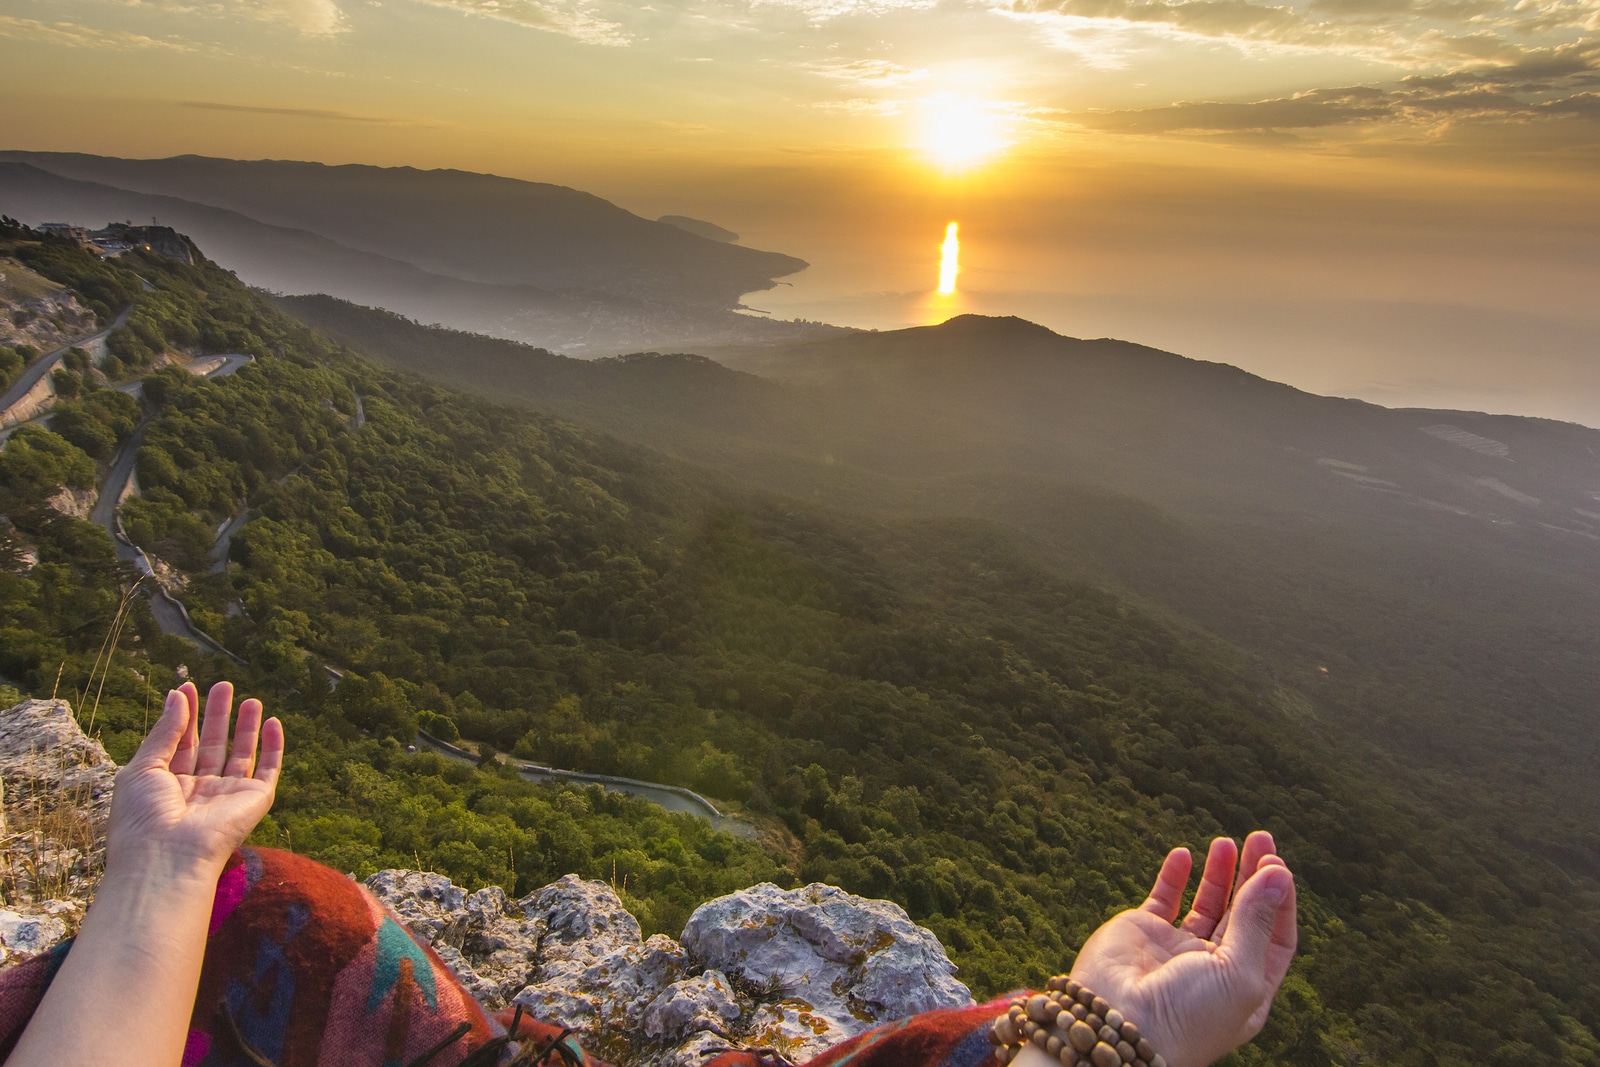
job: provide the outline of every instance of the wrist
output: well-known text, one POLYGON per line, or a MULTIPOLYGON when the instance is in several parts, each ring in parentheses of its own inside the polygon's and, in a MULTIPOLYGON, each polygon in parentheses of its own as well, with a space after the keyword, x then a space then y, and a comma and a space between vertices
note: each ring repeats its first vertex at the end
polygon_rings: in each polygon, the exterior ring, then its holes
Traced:
POLYGON ((996 1019, 991 1029, 991 1041, 998 1046, 998 1058, 1005 1065, 1021 1054, 1024 1062, 1035 1057, 1032 1050, 1039 1050, 1066 1067, 1164 1067, 1167 1063, 1137 1025, 1079 981, 1063 974, 1047 982, 1047 992, 1014 998, 1004 1013, 996 1019))
POLYGON ((155 888, 170 892, 191 891, 213 893, 227 858, 213 859, 175 851, 147 847, 125 852, 108 852, 102 885, 155 888))

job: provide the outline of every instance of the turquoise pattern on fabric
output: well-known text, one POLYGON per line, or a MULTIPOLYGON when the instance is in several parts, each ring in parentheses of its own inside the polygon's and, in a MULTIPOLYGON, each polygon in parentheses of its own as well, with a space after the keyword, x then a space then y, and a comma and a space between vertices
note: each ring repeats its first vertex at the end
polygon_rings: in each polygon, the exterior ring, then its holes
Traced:
POLYGON ((403 959, 411 959, 413 978, 423 993, 430 1008, 437 1011, 437 995, 432 966, 426 954, 406 930, 392 919, 386 916, 379 927, 376 938, 376 955, 373 980, 366 1007, 369 1014, 377 1008, 399 980, 400 964, 403 959))

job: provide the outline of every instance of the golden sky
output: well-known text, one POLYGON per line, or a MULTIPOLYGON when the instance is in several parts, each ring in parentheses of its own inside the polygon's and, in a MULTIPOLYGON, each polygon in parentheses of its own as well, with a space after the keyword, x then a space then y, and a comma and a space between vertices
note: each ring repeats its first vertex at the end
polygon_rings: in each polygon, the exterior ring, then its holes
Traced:
POLYGON ((973 310, 1023 313, 1071 334, 1117 333, 1322 389, 1389 399, 1475 403, 1556 413, 1549 396, 1580 393, 1600 423, 1600 371, 1594 359, 1600 268, 1600 0, 655 0, 0 0, 0 147, 149 157, 183 153, 459 168, 579 186, 645 215, 689 213, 741 232, 745 243, 800 255, 814 264, 790 286, 749 298, 756 307, 876 327, 923 319, 947 222, 961 221, 963 296, 973 310), (1546 400, 1516 399, 1530 380, 1546 400))

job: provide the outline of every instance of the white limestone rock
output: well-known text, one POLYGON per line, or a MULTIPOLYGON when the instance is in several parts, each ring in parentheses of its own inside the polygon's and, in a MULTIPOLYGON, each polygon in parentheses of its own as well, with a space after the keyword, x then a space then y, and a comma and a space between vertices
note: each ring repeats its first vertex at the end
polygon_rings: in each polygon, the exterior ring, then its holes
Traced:
POLYGON ((460 949, 470 920, 465 908, 466 892, 445 876, 430 872, 390 869, 377 872, 366 879, 365 886, 400 917, 409 930, 421 940, 436 947, 439 942, 460 949))
POLYGON ((36 798, 48 805, 72 804, 94 820, 101 821, 108 815, 116 768, 99 742, 86 737, 74 719, 70 704, 64 700, 27 700, 0 713, 0 779, 4 780, 6 805, 11 807, 36 798))
POLYGON ((727 1039, 743 1013, 728 978, 718 971, 709 970, 700 975, 672 983, 646 1007, 643 1017, 644 1031, 650 1038, 672 1044, 680 1043, 686 1037, 706 1030, 727 1039))
POLYGON ((539 921, 526 919, 520 909, 509 906, 504 891, 494 886, 469 894, 441 874, 387 869, 370 876, 365 884, 381 901, 390 906, 416 936, 430 945, 482 1003, 492 1009, 502 1007, 526 985, 534 968, 543 928, 539 921))
POLYGON ((701 905, 687 922, 681 942, 697 963, 720 971, 747 987, 764 991, 762 1008, 754 1015, 751 1036, 758 1045, 793 1041, 802 1058, 883 1022, 936 1008, 966 1006, 973 1003, 969 989, 953 977, 955 969, 935 935, 914 923, 895 903, 860 897, 818 882, 789 892, 767 882, 701 905))
POLYGON ((648 1005, 666 988, 683 977, 686 959, 680 945, 661 934, 644 941, 639 925, 608 884, 568 875, 518 902, 530 920, 540 921, 545 931, 532 980, 512 999, 543 1019, 582 1031, 586 1044, 603 1057, 620 1059, 619 1053, 631 1053, 639 1044, 639 1019, 648 1005))
MULTIPOLYGON (((29 700, 0 712, 0 781, 4 802, 0 812, 0 829, 5 835, 0 851, 0 898, 14 907, 56 900, 86 900, 91 895, 103 868, 105 830, 117 768, 99 743, 83 735, 67 702, 60 700, 29 700)), ((66 916, 67 935, 76 931, 76 918, 66 916)))
POLYGON ((0 910, 0 963, 9 961, 15 956, 20 960, 48 950, 69 936, 81 918, 83 908, 80 902, 73 900, 56 900, 34 905, 19 905, 16 910, 0 910))

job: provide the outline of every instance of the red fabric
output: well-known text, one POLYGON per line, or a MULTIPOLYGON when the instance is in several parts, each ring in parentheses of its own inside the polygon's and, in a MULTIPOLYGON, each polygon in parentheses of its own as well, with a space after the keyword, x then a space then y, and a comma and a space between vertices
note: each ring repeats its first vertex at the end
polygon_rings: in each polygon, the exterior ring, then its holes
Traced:
MULTIPOLYGON (((275 850, 242 849, 233 856, 218 883, 198 994, 182 1067, 247 1067, 251 1062, 238 1038, 278 1067, 394 1067, 424 1054, 464 1022, 469 1031, 429 1060, 429 1067, 456 1067, 472 1051, 506 1037, 513 1012, 487 1016, 430 948, 417 941, 365 888, 344 875, 300 856, 275 850)), ((1009 997, 980 1006, 931 1012, 879 1026, 811 1059, 805 1067, 996 1067, 987 1028, 1009 997)), ((9 1054, 68 951, 69 944, 0 971, 0 1061, 9 1054)), ((770 1053, 739 1051, 720 1054, 699 1067, 781 1067, 789 1061, 770 1053)), ((523 1014, 512 1037, 541 1049, 550 1046, 562 1030, 523 1014)), ((580 1051, 571 1035, 563 1043, 589 1067, 607 1066, 580 1051)), ((513 1043, 499 1056, 502 1064, 521 1050, 513 1043)), ((556 1067, 562 1058, 553 1051, 542 1063, 556 1067)))
MULTIPOLYGON (((389 1067, 404 1065, 441 1045, 428 1067, 455 1067, 473 1051, 494 1043, 505 1046, 506 1025, 489 1017, 430 948, 417 941, 363 886, 331 869, 289 852, 242 848, 230 860, 218 884, 198 992, 181 1067, 247 1067, 261 1057, 279 1067, 389 1067), (446 1041, 464 1023, 467 1031, 454 1041, 446 1041)), ((0 972, 0 1059, 11 1051, 71 944, 0 972)), ((546 1046, 559 1030, 529 1019, 518 1030, 546 1046)), ((577 1050, 574 1039, 565 1042, 586 1065, 605 1067, 577 1050)), ((521 1050, 512 1042, 498 1056, 503 1063, 521 1050)), ((555 1065, 560 1059, 554 1052, 544 1062, 555 1065)))
MULTIPOLYGON (((1008 1003, 1009 997, 969 1008, 937 1010, 885 1024, 832 1047, 805 1063, 805 1067, 996 1067, 998 1061, 987 1035, 991 1024, 1008 1003)), ((701 1067, 780 1067, 790 1061, 759 1052, 742 1051, 725 1053, 708 1061, 701 1067)))

